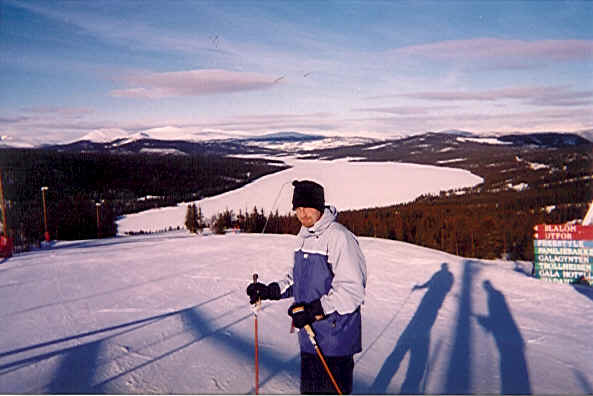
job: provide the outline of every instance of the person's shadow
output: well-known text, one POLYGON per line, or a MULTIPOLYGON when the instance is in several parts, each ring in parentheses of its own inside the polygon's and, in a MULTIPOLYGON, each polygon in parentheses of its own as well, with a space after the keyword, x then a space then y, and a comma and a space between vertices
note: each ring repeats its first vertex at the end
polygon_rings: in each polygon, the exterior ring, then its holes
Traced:
POLYGON ((483 282, 483 286, 488 294, 488 304, 489 316, 477 315, 478 323, 487 331, 491 332, 495 340, 499 353, 500 364, 501 394, 530 394, 531 390, 527 365, 525 355, 525 344, 522 336, 513 318, 504 296, 501 292, 493 287, 490 281, 487 280, 483 282))
POLYGON ((574 284, 571 286, 575 289, 574 290, 592 300, 593 300, 593 287, 579 284, 574 284))
POLYGON ((382 366, 370 389, 370 393, 386 393, 388 386, 408 351, 411 355, 406 377, 401 387, 400 393, 413 394, 423 393, 420 388, 420 384, 425 374, 428 359, 430 344, 430 333, 445 298, 451 289, 454 281, 453 275, 448 269, 448 264, 443 263, 440 270, 435 273, 424 285, 415 285, 412 290, 428 289, 412 319, 398 340, 394 349, 382 366))

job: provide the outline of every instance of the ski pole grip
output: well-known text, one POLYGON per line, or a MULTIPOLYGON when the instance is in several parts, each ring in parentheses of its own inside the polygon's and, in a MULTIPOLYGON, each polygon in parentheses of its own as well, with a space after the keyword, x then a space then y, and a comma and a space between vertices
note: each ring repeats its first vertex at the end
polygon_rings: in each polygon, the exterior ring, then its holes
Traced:
POLYGON ((293 308, 292 312, 293 314, 297 313, 302 312, 305 310, 303 306, 298 306, 294 308, 293 308))
POLYGON ((317 347, 317 343, 315 339, 315 334, 311 326, 307 324, 307 325, 303 326, 306 331, 310 340, 314 347, 317 347))
POLYGON ((253 282, 254 284, 257 283, 258 278, 258 274, 256 273, 254 273, 253 276, 253 282))

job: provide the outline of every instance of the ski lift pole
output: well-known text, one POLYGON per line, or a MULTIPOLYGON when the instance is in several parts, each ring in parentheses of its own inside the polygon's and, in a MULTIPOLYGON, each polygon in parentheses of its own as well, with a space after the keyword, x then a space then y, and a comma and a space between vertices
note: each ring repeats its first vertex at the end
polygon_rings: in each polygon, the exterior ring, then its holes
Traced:
POLYGON ((2 169, 0 169, 0 207, 2 214, 2 230, 5 236, 8 238, 8 232, 6 216, 6 209, 5 205, 3 188, 2 179, 2 169))
MULTIPOLYGON (((255 304, 254 311, 253 309, 254 315, 254 346, 255 360, 255 395, 259 394, 259 369, 258 346, 258 318, 257 311, 259 308, 260 303, 261 305, 261 300, 258 299, 255 304)), ((253 273, 253 284, 257 283, 258 275, 257 273, 253 273)))
POLYGON ((330 369, 327 364, 323 355, 316 341, 315 334, 311 326, 309 325, 305 325, 304 328, 307 333, 310 340, 316 352, 330 379, 338 394, 343 395, 330 369))
MULTIPOLYGON (((259 369, 258 346, 258 317, 257 312, 261 305, 261 301, 262 300, 258 299, 253 307, 254 319, 254 345, 255 359, 255 394, 259 394, 259 369)), ((272 213, 285 186, 292 182, 285 182, 281 187, 277 195, 269 214, 267 219, 261 232, 262 236, 264 234, 272 213)), ((255 266, 253 276, 253 284, 256 284, 258 279, 257 268, 255 266)))

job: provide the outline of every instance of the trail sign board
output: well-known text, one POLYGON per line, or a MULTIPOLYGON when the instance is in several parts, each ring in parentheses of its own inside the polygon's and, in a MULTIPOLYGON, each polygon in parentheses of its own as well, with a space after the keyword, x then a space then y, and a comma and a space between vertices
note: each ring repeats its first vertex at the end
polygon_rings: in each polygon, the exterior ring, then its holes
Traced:
POLYGON ((570 283, 582 276, 591 281, 593 270, 593 226, 562 224, 560 225, 538 225, 534 227, 534 273, 535 277, 558 283, 570 283))

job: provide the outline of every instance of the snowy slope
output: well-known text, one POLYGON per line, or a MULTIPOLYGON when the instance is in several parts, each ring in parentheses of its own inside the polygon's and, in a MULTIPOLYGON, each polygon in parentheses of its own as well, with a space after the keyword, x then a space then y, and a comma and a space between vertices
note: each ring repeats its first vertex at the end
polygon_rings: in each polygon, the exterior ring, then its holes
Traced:
POLYGON ((100 129, 92 131, 85 135, 81 138, 69 141, 66 143, 72 143, 78 141, 88 141, 98 143, 107 143, 123 139, 129 138, 129 134, 125 131, 121 129, 115 128, 110 129, 100 129))
POLYGON ((66 142, 71 143, 79 141, 88 141, 98 143, 109 143, 111 142, 121 144, 144 139, 150 139, 166 141, 176 141, 197 142, 220 139, 240 138, 245 136, 234 134, 225 133, 214 131, 203 131, 197 132, 173 126, 163 126, 165 127, 152 128, 131 134, 121 129, 102 129, 93 131, 85 135, 81 138, 66 142))
MULTIPOLYGON (((254 270, 265 283, 276 279, 289 264, 295 236, 246 234, 198 237, 182 231, 149 236, 57 243, 52 249, 20 254, 0 264, 1 329, 0 348, 0 393, 167 393, 238 394, 253 393, 253 318, 244 290, 254 270)), ((367 299, 363 307, 363 352, 356 356, 354 393, 495 393, 581 394, 593 392, 593 346, 590 341, 593 295, 589 290, 548 283, 527 277, 528 263, 470 260, 396 241, 360 238, 368 269, 367 299), (425 284, 432 277, 430 286, 412 291, 413 286, 425 284)), ((289 334, 290 323, 285 311, 292 301, 266 302, 259 316, 260 344, 260 392, 268 394, 299 393, 299 365, 296 335, 289 334)))
MULTIPOLYGON (((445 190, 472 186, 482 182, 481 178, 465 170, 422 165, 384 162, 350 162, 346 159, 332 161, 310 160, 299 160, 292 158, 282 158, 292 168, 261 178, 239 189, 217 196, 197 201, 205 216, 209 217, 226 209, 232 209, 235 213, 253 210, 254 206, 268 214, 272 208, 277 209, 281 214, 291 212, 292 180, 309 179, 320 183, 325 187, 326 202, 336 206, 339 210, 358 209, 391 205, 411 201, 422 194, 435 193, 445 190)), ((118 234, 124 234, 131 231, 155 231, 179 226, 183 227, 188 204, 180 204, 174 207, 160 208, 126 216, 118 221, 118 234)))
POLYGON ((12 136, 4 135, 0 135, 0 149, 5 148, 30 148, 34 147, 34 143, 18 138, 16 138, 12 136))

